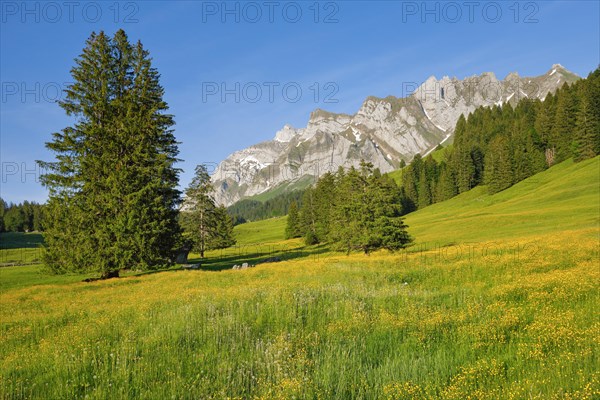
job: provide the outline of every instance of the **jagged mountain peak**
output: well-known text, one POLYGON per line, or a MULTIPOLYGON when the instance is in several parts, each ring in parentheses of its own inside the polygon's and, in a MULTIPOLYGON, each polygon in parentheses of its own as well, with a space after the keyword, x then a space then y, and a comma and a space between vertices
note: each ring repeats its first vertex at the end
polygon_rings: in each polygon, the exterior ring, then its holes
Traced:
POLYGON ((566 77, 579 79, 580 77, 576 74, 568 70, 560 64, 553 64, 551 68, 545 75, 548 76, 552 76, 556 74, 560 76, 564 76, 566 77))
POLYGON ((336 113, 317 108, 310 114, 309 123, 312 122, 317 122, 324 119, 350 118, 351 116, 347 114, 341 113, 336 113))
POLYGON ((363 159, 372 163, 384 173, 398 168, 401 160, 409 161, 418 153, 426 155, 438 145, 451 140, 456 122, 461 115, 467 115, 479 107, 499 105, 508 102, 515 104, 523 97, 543 99, 550 92, 580 78, 557 63, 546 74, 535 77, 520 77, 517 72, 511 72, 502 80, 498 80, 493 72, 486 72, 461 79, 444 76, 438 80, 433 74, 409 96, 402 98, 391 96, 381 98, 368 96, 354 115, 316 109, 311 113, 307 125, 300 129, 287 124, 277 131, 272 141, 263 142, 232 154, 220 163, 212 177, 215 188, 215 199, 218 203, 229 205, 243 198, 255 195, 284 184, 288 191, 294 188, 295 181, 306 184, 307 179, 315 179, 326 172, 334 172, 340 167, 358 166, 363 159))
POLYGON ((511 81, 520 79, 520 75, 516 71, 512 71, 514 72, 511 72, 506 76, 504 80, 507 81, 511 81))
POLYGON ((285 143, 290 142, 297 134, 298 136, 298 130, 296 129, 292 126, 288 124, 285 124, 283 128, 281 130, 277 131, 273 140, 279 142, 285 143))

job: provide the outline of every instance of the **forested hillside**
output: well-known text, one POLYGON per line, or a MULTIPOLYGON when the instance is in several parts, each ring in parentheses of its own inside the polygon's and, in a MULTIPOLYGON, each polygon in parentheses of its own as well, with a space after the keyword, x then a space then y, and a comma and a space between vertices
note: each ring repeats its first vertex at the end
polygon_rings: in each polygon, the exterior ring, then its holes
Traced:
POLYGON ((555 164, 572 157, 577 161, 593 157, 600 153, 600 70, 597 69, 586 78, 571 85, 566 84, 553 95, 549 94, 543 101, 526 99, 521 100, 514 109, 510 104, 488 108, 481 107, 467 117, 459 118, 455 130, 454 147, 445 153, 445 159, 439 162, 430 156, 423 159, 418 154, 402 174, 402 189, 405 200, 405 213, 455 196, 481 184, 486 184, 490 193, 496 193, 555 164))
POLYGON ((302 201, 304 190, 293 190, 295 191, 280 194, 272 198, 265 201, 261 201, 250 198, 241 200, 227 208, 228 212, 233 218, 236 225, 241 223, 260 220, 280 216, 287 215, 290 205, 294 202, 299 205, 302 201))

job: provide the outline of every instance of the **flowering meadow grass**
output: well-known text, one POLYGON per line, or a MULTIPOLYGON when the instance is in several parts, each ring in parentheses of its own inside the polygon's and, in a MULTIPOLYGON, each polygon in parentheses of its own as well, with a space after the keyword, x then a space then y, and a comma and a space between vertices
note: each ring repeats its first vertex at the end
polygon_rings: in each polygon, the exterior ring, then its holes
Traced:
POLYGON ((265 221, 237 228, 241 244, 252 242, 252 238, 263 234, 271 240, 261 248, 283 256, 283 262, 261 264, 245 270, 224 269, 249 257, 244 252, 210 253, 206 270, 172 270, 88 283, 75 281, 73 276, 47 277, 34 266, 7 267, 0 270, 3 287, 1 298, 0 396, 4 398, 106 398, 360 399, 600 399, 599 241, 597 184, 600 165, 597 158, 587 163, 558 165, 530 182, 490 197, 477 190, 412 214, 406 219, 418 243, 403 253, 377 252, 371 255, 334 253, 322 247, 303 248, 299 240, 284 241, 281 220, 265 221), (443 218, 445 213, 458 215, 453 220, 443 218), (567 211, 562 221, 555 212, 567 211), (575 184, 562 177, 578 177, 575 184))

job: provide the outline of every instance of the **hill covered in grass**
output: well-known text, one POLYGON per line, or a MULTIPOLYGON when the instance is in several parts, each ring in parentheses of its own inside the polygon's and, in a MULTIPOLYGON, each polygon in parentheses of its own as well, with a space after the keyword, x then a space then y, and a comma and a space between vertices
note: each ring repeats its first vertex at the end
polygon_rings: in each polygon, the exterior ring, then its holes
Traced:
POLYGON ((406 216, 406 222, 410 226, 409 231, 421 242, 433 241, 448 242, 491 240, 576 229, 598 228, 600 223, 600 157, 577 163, 569 160, 518 183, 512 187, 490 196, 485 186, 477 187, 465 193, 444 202, 431 205, 406 216))

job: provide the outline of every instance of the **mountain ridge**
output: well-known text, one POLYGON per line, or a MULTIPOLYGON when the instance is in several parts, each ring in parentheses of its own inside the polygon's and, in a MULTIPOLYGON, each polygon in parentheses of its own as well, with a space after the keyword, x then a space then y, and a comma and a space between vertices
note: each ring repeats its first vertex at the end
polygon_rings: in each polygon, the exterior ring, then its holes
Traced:
POLYGON ((543 100, 549 92, 553 92, 565 83, 571 83, 581 78, 559 64, 555 64, 545 74, 534 77, 520 77, 518 73, 512 71, 502 80, 498 80, 493 72, 486 72, 461 79, 445 76, 439 79, 432 75, 411 94, 401 98, 390 96, 383 98, 368 95, 355 114, 336 113, 318 108, 312 111, 307 125, 300 129, 287 124, 275 134, 274 138, 235 152, 222 161, 212 175, 215 199, 218 204, 230 205, 241 199, 264 193, 284 183, 292 186, 293 182, 308 177, 317 178, 327 172, 334 172, 340 167, 357 166, 363 159, 372 163, 384 173, 397 169, 403 159, 406 163, 416 154, 427 155, 439 145, 451 140, 456 122, 461 115, 467 115, 480 106, 492 107, 508 103, 514 106, 520 99, 525 97, 543 100))

